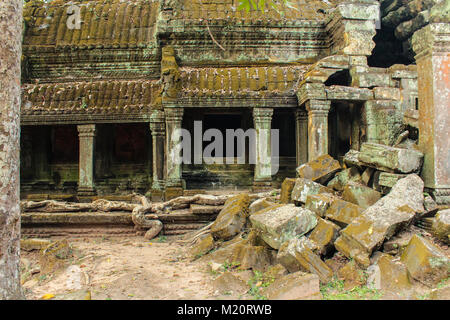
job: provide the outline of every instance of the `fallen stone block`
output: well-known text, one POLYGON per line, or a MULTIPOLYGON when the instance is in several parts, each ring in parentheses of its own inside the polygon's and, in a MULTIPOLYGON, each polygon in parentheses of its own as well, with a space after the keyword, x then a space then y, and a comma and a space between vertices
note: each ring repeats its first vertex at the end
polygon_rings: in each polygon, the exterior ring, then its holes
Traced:
POLYGON ((375 170, 374 168, 367 167, 363 172, 360 180, 364 185, 369 186, 369 184, 371 181, 371 179, 375 170))
POLYGON ((27 251, 40 250, 45 248, 49 246, 52 242, 51 240, 41 239, 21 239, 20 242, 20 246, 21 250, 27 251))
POLYGON ((281 186, 280 202, 284 204, 287 204, 291 202, 291 194, 295 184, 296 179, 294 178, 286 178, 283 182, 281 186))
POLYGON ((296 182, 291 195, 291 199, 296 203, 300 203, 304 204, 306 201, 308 195, 314 195, 323 193, 327 193, 334 194, 333 190, 320 184, 307 179, 299 178, 295 180, 296 182))
POLYGON ((264 278, 270 280, 275 280, 280 278, 288 274, 289 273, 287 269, 281 264, 280 265, 279 263, 275 265, 268 268, 268 269, 264 274, 264 278))
POLYGON ((421 168, 423 161, 423 154, 417 150, 397 148, 375 143, 363 143, 358 156, 359 161, 378 170, 391 172, 408 173, 417 172, 421 168))
POLYGON ((368 287, 386 292, 393 293, 397 295, 406 291, 410 291, 412 287, 410 280, 409 280, 406 267, 399 261, 395 259, 391 255, 383 253, 378 258, 376 262, 367 269, 368 276, 367 285, 368 287))
POLYGON ((341 169, 339 162, 331 157, 331 156, 326 154, 319 157, 314 160, 307 163, 303 164, 296 169, 297 174, 299 178, 308 179, 319 183, 324 184, 333 177, 333 175, 341 169))
POLYGON ((310 210, 315 213, 320 217, 324 217, 327 210, 333 201, 337 199, 338 198, 333 195, 323 193, 325 194, 309 195, 308 195, 306 200, 305 207, 306 209, 310 210))
POLYGON ((322 261, 318 255, 313 252, 309 246, 307 246, 305 242, 301 242, 297 247, 295 254, 295 256, 303 270, 312 273, 317 274, 319 277, 321 282, 326 283, 332 278, 333 274, 332 270, 322 261))
POLYGON ((289 204, 287 205, 283 205, 273 208, 267 208, 259 213, 250 216, 250 220, 253 227, 261 231, 261 238, 270 246, 275 249, 279 249, 282 243, 295 237, 298 237, 312 230, 317 225, 317 219, 315 214, 312 211, 289 204))
POLYGON ((433 286, 449 276, 450 270, 450 260, 442 250, 427 240, 415 234, 411 239, 408 245, 401 256, 401 260, 405 265, 408 271, 408 273, 411 277, 428 286, 433 286))
POLYGON ((323 256, 328 254, 334 250, 334 241, 338 238, 339 234, 340 227, 333 223, 329 221, 319 218, 317 226, 313 230, 308 237, 313 243, 317 244, 318 248, 318 253, 323 256))
POLYGON ((209 233, 207 236, 202 239, 196 244, 191 248, 190 253, 192 257, 197 258, 207 253, 213 249, 215 248, 215 242, 213 236, 209 233))
POLYGON ((345 169, 338 173, 336 175, 327 185, 327 187, 331 188, 338 191, 342 191, 346 185, 350 182, 360 182, 362 178, 357 167, 352 167, 345 169))
POLYGON ((314 274, 310 274, 302 272, 296 272, 287 275, 276 280, 264 290, 264 295, 270 300, 320 300, 322 297, 320 290, 320 286, 319 277, 314 274))
POLYGON ((256 200, 249 206, 249 214, 251 215, 256 213, 262 210, 273 206, 278 204, 275 203, 270 201, 265 198, 260 199, 256 200))
POLYGON ((233 261, 235 252, 237 247, 248 244, 247 239, 243 239, 240 235, 230 240, 222 243, 222 244, 217 250, 213 251, 206 255, 205 255, 199 259, 204 260, 217 264, 232 263, 233 261))
POLYGON ((244 225, 245 225, 248 214, 248 209, 250 200, 248 194, 241 194, 230 198, 225 202, 224 207, 220 212, 216 219, 211 227, 211 233, 216 240, 219 239, 227 240, 230 239, 239 233, 244 225))
POLYGON ((432 233, 439 239, 445 243, 450 244, 450 209, 446 209, 448 210, 443 210, 438 212, 434 219, 434 221, 432 225, 432 233))
POLYGON ((353 220, 345 229, 341 230, 341 235, 335 242, 335 248, 349 258, 354 258, 357 262, 366 267, 370 265, 369 256, 381 246, 384 241, 389 239, 400 230, 411 222, 417 213, 423 211, 423 191, 424 183, 417 175, 412 174, 398 181, 389 194, 382 198, 372 206, 367 209, 358 217, 353 220))
POLYGON ((344 200, 338 199, 334 199, 334 200, 326 211, 325 213, 325 217, 331 220, 337 224, 341 227, 345 227, 353 221, 357 217, 361 215, 364 210, 363 208, 353 203, 344 200))
POLYGON ((343 160, 344 164, 348 167, 357 167, 358 169, 362 169, 362 164, 359 160, 359 154, 360 152, 356 150, 350 149, 344 156, 343 160))
POLYGON ((238 295, 246 293, 249 289, 248 285, 242 280, 229 271, 226 271, 214 280, 213 283, 214 288, 222 294, 228 294, 232 293, 238 295))
POLYGON ((272 256, 268 248, 264 246, 255 246, 243 243, 238 245, 234 248, 231 260, 231 263, 239 264, 240 269, 243 270, 251 269, 255 270, 262 271, 266 270, 271 264, 272 260, 272 256))
POLYGON ((405 177, 407 175, 403 174, 399 174, 384 172, 378 172, 380 173, 376 175, 376 181, 374 181, 374 185, 375 184, 381 188, 384 187, 391 189, 397 182, 399 180, 405 177))
POLYGON ((351 182, 345 186, 342 195, 343 199, 347 201, 355 204, 365 209, 369 207, 375 203, 381 198, 381 194, 375 190, 366 186, 359 184, 351 182))
POLYGON ((319 249, 316 244, 305 237, 301 237, 299 238, 294 238, 290 240, 283 243, 280 247, 276 258, 278 262, 286 268, 290 272, 295 272, 303 269, 296 257, 296 252, 302 248, 303 245, 311 249, 313 252, 319 249))

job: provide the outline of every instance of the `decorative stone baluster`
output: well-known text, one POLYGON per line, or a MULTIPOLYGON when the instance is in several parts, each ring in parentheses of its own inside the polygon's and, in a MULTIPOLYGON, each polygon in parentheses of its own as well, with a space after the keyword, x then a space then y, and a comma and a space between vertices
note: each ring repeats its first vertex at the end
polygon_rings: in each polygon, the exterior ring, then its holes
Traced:
POLYGON ((182 195, 182 165, 179 157, 181 157, 181 151, 177 147, 181 140, 181 136, 177 134, 177 130, 182 128, 182 121, 184 112, 184 108, 164 108, 165 115, 166 127, 166 167, 167 171, 166 190, 166 200, 177 196, 182 195))
POLYGON ((449 59, 450 49, 450 23, 432 23, 414 33, 412 42, 417 65, 418 76, 419 110, 419 148, 424 154, 424 163, 422 171, 422 177, 425 183, 425 187, 435 195, 438 204, 450 204, 450 161, 449 157, 450 143, 450 91, 449 86, 450 78, 449 59))
POLYGON ((271 187, 272 180, 271 137, 271 124, 273 113, 273 109, 269 108, 254 108, 253 111, 254 126, 256 133, 255 141, 256 145, 255 151, 256 153, 256 161, 254 175, 254 188, 259 190, 271 187))
POLYGON ((162 200, 163 196, 162 192, 164 188, 165 181, 164 172, 165 160, 164 162, 165 150, 165 119, 164 112, 160 110, 154 110, 151 115, 150 120, 150 126, 152 138, 152 169, 153 179, 152 186, 151 197, 153 201, 162 200))
POLYGON ((296 126, 296 162, 297 166, 308 162, 308 114, 306 110, 302 109, 295 110, 296 126))
POLYGON ((93 123, 89 125, 79 125, 77 126, 79 134, 79 173, 78 194, 84 196, 89 196, 95 194, 94 178, 94 152, 96 127, 93 123))
POLYGON ((306 102, 306 108, 308 112, 308 161, 311 161, 324 154, 328 154, 328 114, 332 103, 328 100, 317 100, 313 99, 306 102))

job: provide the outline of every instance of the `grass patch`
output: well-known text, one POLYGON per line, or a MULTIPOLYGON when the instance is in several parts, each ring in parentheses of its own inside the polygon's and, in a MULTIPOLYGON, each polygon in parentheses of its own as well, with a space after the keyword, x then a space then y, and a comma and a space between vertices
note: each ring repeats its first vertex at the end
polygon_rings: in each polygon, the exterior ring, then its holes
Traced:
POLYGON ((262 294, 263 290, 267 287, 272 283, 274 282, 275 278, 271 277, 268 277, 261 272, 256 270, 253 271, 254 275, 249 281, 248 284, 250 288, 248 292, 254 299, 259 300, 267 300, 267 297, 262 294))
POLYGON ((349 290, 345 290, 344 281, 335 278, 325 285, 321 285, 320 290, 323 296, 323 300, 377 300, 381 298, 382 294, 379 290, 370 288, 365 285, 355 287, 349 290))

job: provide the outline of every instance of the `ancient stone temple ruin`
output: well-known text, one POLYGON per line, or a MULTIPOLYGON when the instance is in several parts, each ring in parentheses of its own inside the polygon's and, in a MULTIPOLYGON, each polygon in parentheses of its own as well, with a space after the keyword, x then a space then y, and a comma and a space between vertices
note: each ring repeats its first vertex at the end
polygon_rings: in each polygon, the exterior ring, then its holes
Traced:
POLYGON ((296 167, 326 153, 341 161, 350 150, 360 151, 364 143, 391 146, 407 145, 425 154, 421 174, 427 190, 439 204, 450 203, 450 117, 449 68, 450 32, 448 1, 338 0, 298 0, 281 15, 274 10, 245 12, 237 10, 238 0, 92 0, 72 1, 80 10, 81 28, 70 27, 71 14, 65 1, 56 0, 49 3, 31 1, 25 5, 25 30, 23 42, 23 78, 21 156, 21 194, 24 199, 91 199, 96 196, 118 196, 134 192, 147 195, 152 200, 167 200, 199 190, 252 189, 256 191, 278 188, 285 177, 294 177, 296 167), (225 134, 225 129, 279 129, 279 171, 271 176, 270 164, 178 164, 169 156, 174 144, 171 138, 175 129, 183 128, 194 134, 194 121, 202 121, 204 131, 213 127, 225 134))

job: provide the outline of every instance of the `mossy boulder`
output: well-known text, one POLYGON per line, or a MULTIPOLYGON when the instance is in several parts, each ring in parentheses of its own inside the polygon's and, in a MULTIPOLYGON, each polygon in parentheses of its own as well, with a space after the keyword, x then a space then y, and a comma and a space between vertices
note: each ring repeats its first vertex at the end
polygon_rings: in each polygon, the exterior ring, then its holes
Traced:
POLYGON ((381 197, 381 194, 377 191, 361 184, 355 183, 350 182, 344 187, 342 195, 343 199, 347 201, 355 204, 365 209, 376 203, 381 197))
POLYGON ((435 236, 439 239, 445 243, 450 244, 450 209, 446 209, 448 210, 443 210, 438 212, 434 219, 434 221, 432 227, 432 231, 435 236))
POLYGON ((283 182, 281 186, 280 202, 284 204, 287 204, 291 202, 291 194, 295 184, 296 179, 292 178, 286 178, 283 182))
POLYGON ((325 217, 331 220, 337 224, 341 227, 345 227, 349 224, 356 218, 360 216, 364 210, 363 208, 353 203, 336 198, 329 206, 325 213, 325 217))
POLYGON ((49 246, 52 242, 51 240, 43 239, 21 239, 20 244, 21 250, 27 251, 40 250, 45 248, 49 246))
POLYGON ((233 253, 231 259, 231 263, 238 264, 241 270, 245 270, 249 269, 261 271, 265 271, 272 263, 272 255, 269 249, 265 246, 254 246, 247 243, 242 243, 234 247, 233 253))
POLYGON ((319 276, 321 282, 326 283, 332 278, 333 274, 332 270, 324 263, 316 253, 314 253, 312 249, 304 242, 299 244, 295 253, 295 256, 300 265, 302 270, 315 274, 319 276))
POLYGON ((67 239, 63 239, 52 243, 43 249, 42 249, 40 253, 40 257, 39 261, 41 273, 43 274, 52 272, 61 267, 66 263, 64 261, 72 255, 72 249, 67 239))
POLYGON ((367 269, 369 275, 367 283, 370 288, 381 290, 388 293, 395 294, 404 293, 412 289, 412 285, 409 279, 406 267, 399 261, 389 254, 382 253, 377 257, 377 261, 367 269))
POLYGON ((370 143, 364 143, 361 147, 358 156, 358 160, 364 164, 383 171, 405 173, 410 173, 418 171, 421 168, 423 160, 423 154, 417 150, 392 147, 380 144, 370 143))
POLYGON ((338 238, 339 234, 340 227, 330 221, 319 218, 317 226, 313 230, 308 237, 308 238, 318 246, 318 253, 321 255, 325 255, 333 251, 334 247, 334 241, 338 238))
POLYGON ((358 182, 362 181, 360 173, 357 167, 352 167, 345 169, 340 172, 337 173, 333 179, 328 182, 327 186, 337 191, 342 191, 345 186, 346 185, 350 182, 358 182))
POLYGON ((214 288, 220 292, 218 293, 225 294, 235 294, 240 295, 246 293, 249 289, 248 285, 241 279, 236 275, 231 272, 226 271, 214 280, 213 283, 214 288))
POLYGON ((316 274, 305 273, 300 271, 298 272, 292 273, 275 280, 275 281, 264 290, 264 295, 270 300, 318 300, 322 299, 322 295, 320 291, 320 285, 319 278, 316 274))
POLYGON ((333 194, 334 192, 333 190, 320 184, 308 179, 297 178, 293 189, 291 195, 291 199, 296 203, 305 204, 307 199, 307 195, 315 195, 324 193, 333 194))
POLYGON ((277 205, 277 204, 265 198, 264 198, 254 201, 249 207, 249 215, 251 215, 259 212, 262 210, 272 206, 277 205))
POLYGON ((280 247, 278 251, 276 259, 279 263, 283 266, 290 272, 294 272, 302 270, 302 267, 300 263, 296 258, 296 252, 303 246, 308 246, 311 250, 316 251, 320 248, 313 242, 308 239, 308 238, 304 236, 299 238, 294 238, 284 242, 280 247))
POLYGON ((401 256, 401 260, 405 265, 408 271, 408 274, 413 278, 427 285, 432 286, 438 283, 449 276, 450 270, 450 260, 444 252, 438 247, 422 237, 414 235, 411 239, 408 245, 401 256))
POLYGON ((225 203, 223 208, 220 212, 215 221, 211 227, 211 233, 216 240, 220 239, 224 240, 228 240, 238 234, 244 226, 248 215, 248 211, 250 199, 248 194, 242 194, 229 198, 225 203))
POLYGON ((316 216, 312 211, 289 204, 275 207, 276 208, 268 208, 257 214, 250 216, 250 220, 253 228, 260 230, 262 239, 270 246, 275 249, 279 249, 282 243, 295 237, 298 237, 310 231, 316 226, 317 222, 316 216))
POLYGON ((299 178, 308 179, 323 184, 332 178, 335 173, 342 169, 338 161, 334 159, 329 155, 325 154, 307 163, 303 164, 296 169, 297 174, 299 178))
POLYGON ((367 209, 358 217, 353 220, 345 229, 341 230, 340 236, 335 242, 336 249, 349 258, 353 258, 359 263, 366 267, 370 265, 369 256, 376 250, 381 247, 384 241, 389 239, 412 221, 416 214, 423 211, 423 191, 424 183, 417 175, 412 174, 398 181, 389 194, 384 197, 367 209))
POLYGON ((324 217, 327 210, 333 201, 337 199, 337 197, 331 194, 328 194, 325 193, 321 194, 312 194, 308 195, 306 199, 305 208, 310 210, 317 214, 318 216, 323 217, 324 217))
POLYGON ((215 248, 215 242, 213 236, 209 233, 207 236, 202 239, 192 247, 190 252, 192 257, 197 258, 209 252, 213 249, 215 248))

